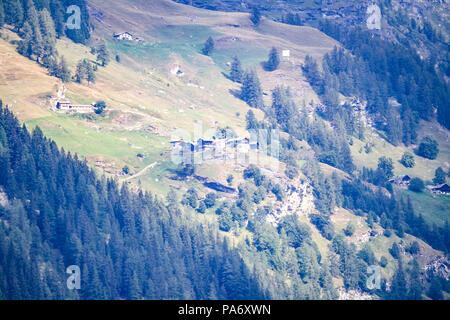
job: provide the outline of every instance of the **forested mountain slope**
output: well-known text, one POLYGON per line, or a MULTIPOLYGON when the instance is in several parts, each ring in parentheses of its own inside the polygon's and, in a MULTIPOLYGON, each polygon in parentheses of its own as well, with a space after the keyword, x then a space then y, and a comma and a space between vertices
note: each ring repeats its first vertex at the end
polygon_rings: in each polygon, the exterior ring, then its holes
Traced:
POLYGON ((13 114, 0 105, 0 218, 0 299, 262 299, 265 295, 259 288, 254 275, 248 270, 235 250, 229 247, 226 241, 207 225, 200 226, 188 222, 189 216, 184 216, 175 199, 171 198, 166 203, 147 192, 132 193, 125 185, 121 187, 111 179, 99 179, 87 165, 46 138, 38 127, 31 133, 17 121, 13 114), (81 270, 81 290, 70 291, 66 285, 66 267, 77 264, 81 270))
POLYGON ((346 299, 446 299, 449 294, 449 196, 432 188, 443 188, 449 177, 448 91, 445 56, 435 56, 445 45, 445 34, 432 31, 442 15, 442 7, 414 1, 422 13, 437 14, 427 26, 422 14, 413 22, 403 15, 403 5, 390 12, 390 1, 379 3, 383 12, 382 30, 366 29, 366 2, 324 1, 253 1, 242 7, 235 1, 202 1, 212 6, 207 10, 166 0, 77 1, 83 12, 83 27, 74 34, 57 26, 69 2, 2 0, 8 18, 0 32, 0 94, 5 104, 0 117, 1 174, 0 187, 0 267, 14 276, 3 276, 0 288, 4 298, 165 299, 193 298, 346 299), (178 163, 173 155, 179 144, 197 155, 203 148, 202 141, 217 145, 225 141, 232 151, 193 164, 188 157, 178 163), (71 292, 65 286, 65 267, 73 264, 81 266, 82 290, 71 292), (232 161, 238 146, 249 149, 243 162, 232 161), (250 143, 251 132, 263 131, 261 147, 250 143), (381 280, 375 288, 368 285, 372 270, 377 270, 381 280), (13 7, 23 8, 25 20, 12 20, 13 7), (265 144, 279 153, 263 154, 265 144), (58 108, 58 102, 76 109, 58 108), (279 134, 279 141, 264 139, 279 134), (257 163, 245 161, 256 155, 257 163), (33 133, 28 133, 15 116, 33 133), (251 8, 258 3, 260 11, 251 8))

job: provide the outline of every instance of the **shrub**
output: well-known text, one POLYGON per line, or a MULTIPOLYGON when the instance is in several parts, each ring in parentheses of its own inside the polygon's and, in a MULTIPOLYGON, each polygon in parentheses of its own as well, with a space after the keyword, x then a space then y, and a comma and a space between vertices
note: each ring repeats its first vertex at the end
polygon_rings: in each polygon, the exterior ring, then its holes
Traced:
POLYGON ((437 141, 432 138, 432 137, 428 136, 423 138, 418 148, 417 154, 425 158, 433 160, 436 159, 439 152, 438 145, 437 141))
POLYGON ((436 184, 442 184, 446 182, 446 174, 444 170, 440 167, 438 168, 437 168, 435 172, 435 176, 433 180, 433 183, 436 184))
POLYGON ((210 208, 214 206, 216 202, 216 194, 214 193, 208 193, 205 198, 204 203, 206 206, 206 208, 210 208))
POLYGON ((355 228, 353 224, 352 223, 348 223, 348 224, 344 230, 344 234, 349 237, 353 235, 355 231, 355 228))
POLYGON ((413 154, 412 154, 409 152, 405 152, 402 157, 400 161, 406 168, 413 168, 415 165, 415 160, 413 154))
POLYGON ((382 256, 379 263, 382 268, 385 268, 387 266, 388 262, 387 258, 384 256, 382 256))
POLYGON ((409 186, 409 190, 419 193, 422 192, 425 187, 424 183, 422 180, 422 179, 416 177, 416 178, 411 179, 410 185, 409 186))

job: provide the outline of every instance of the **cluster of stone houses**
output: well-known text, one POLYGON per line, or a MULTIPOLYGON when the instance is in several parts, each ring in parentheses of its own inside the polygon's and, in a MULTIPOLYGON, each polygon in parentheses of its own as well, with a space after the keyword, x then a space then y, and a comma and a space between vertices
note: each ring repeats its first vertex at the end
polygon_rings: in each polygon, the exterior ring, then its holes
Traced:
POLYGON ((58 101, 56 105, 56 109, 62 111, 68 111, 80 113, 90 113, 94 112, 94 105, 90 104, 91 105, 79 105, 73 104, 69 101, 58 101))
POLYGON ((243 153, 247 153, 251 150, 255 150, 259 149, 259 143, 256 141, 252 141, 248 138, 232 138, 228 139, 214 139, 210 140, 204 139, 198 139, 196 143, 189 142, 183 139, 175 140, 170 142, 173 152, 180 154, 189 153, 196 153, 209 152, 218 156, 222 155, 224 153, 237 150, 243 153))

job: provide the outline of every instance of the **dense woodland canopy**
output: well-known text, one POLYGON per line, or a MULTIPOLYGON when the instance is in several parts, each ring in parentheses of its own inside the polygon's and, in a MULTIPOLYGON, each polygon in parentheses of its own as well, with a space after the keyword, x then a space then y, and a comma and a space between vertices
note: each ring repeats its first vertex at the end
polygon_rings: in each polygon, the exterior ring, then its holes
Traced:
POLYGON ((9 200, 9 205, 0 205, 0 299, 142 299, 265 299, 265 295, 259 288, 254 275, 244 264, 235 249, 231 248, 211 227, 192 224, 182 212, 176 199, 169 198, 167 204, 146 192, 134 193, 110 179, 98 179, 85 162, 57 147, 55 143, 44 136, 38 127, 31 133, 19 123, 8 109, 0 107, 0 192, 4 192, 9 200), (81 266, 81 290, 73 292, 66 288, 66 268, 73 264, 81 266))

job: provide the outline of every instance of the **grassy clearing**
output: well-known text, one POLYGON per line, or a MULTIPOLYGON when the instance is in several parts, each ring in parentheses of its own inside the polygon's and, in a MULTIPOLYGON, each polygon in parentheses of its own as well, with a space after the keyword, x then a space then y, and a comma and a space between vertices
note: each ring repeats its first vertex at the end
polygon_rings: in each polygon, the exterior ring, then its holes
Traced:
POLYGON ((363 166, 370 168, 377 169, 378 158, 385 156, 392 158, 394 163, 394 171, 396 175, 400 175, 407 174, 413 177, 419 177, 424 180, 429 181, 433 179, 436 168, 440 166, 444 168, 448 168, 450 157, 450 140, 447 132, 434 122, 421 122, 420 129, 420 135, 418 140, 420 141, 423 136, 429 135, 438 141, 440 151, 436 160, 431 160, 423 158, 414 154, 414 149, 418 146, 405 147, 404 145, 394 146, 383 139, 375 132, 368 136, 364 142, 354 138, 354 143, 351 149, 355 164, 360 168, 363 166), (414 168, 405 168, 399 161, 405 151, 411 152, 414 156, 416 164, 414 168), (365 153, 364 146, 368 140, 375 144, 370 153, 365 153))
POLYGON ((439 226, 443 226, 446 222, 450 220, 450 197, 443 195, 434 195, 427 191, 420 193, 413 192, 408 190, 404 190, 403 193, 410 197, 411 200, 417 214, 422 214, 425 220, 430 224, 435 224, 439 226))

